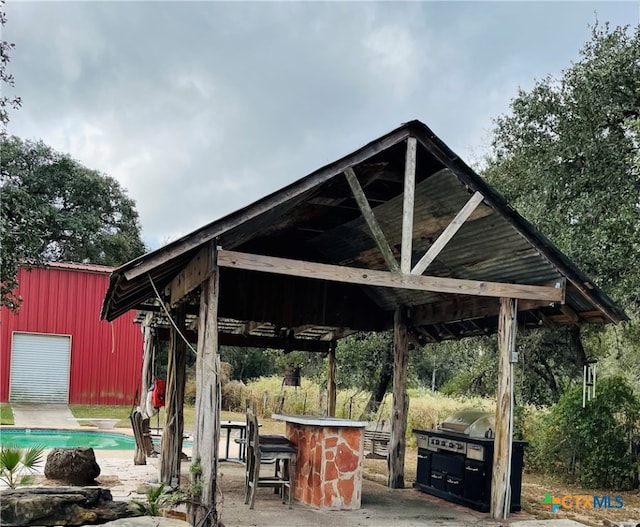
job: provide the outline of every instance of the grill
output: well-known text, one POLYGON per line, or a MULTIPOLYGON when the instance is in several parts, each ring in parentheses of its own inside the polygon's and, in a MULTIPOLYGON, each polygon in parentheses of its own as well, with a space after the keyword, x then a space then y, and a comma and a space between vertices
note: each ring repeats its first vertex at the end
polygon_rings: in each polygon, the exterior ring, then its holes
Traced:
MULTIPOLYGON (((495 419, 494 414, 478 410, 465 410, 451 415, 441 423, 437 430, 412 430, 417 439, 418 452, 417 473, 414 487, 422 491, 486 513, 490 509, 491 483, 493 464, 495 419)), ((511 477, 511 512, 521 511, 521 488, 524 447, 527 443, 514 440, 512 450, 511 477)))

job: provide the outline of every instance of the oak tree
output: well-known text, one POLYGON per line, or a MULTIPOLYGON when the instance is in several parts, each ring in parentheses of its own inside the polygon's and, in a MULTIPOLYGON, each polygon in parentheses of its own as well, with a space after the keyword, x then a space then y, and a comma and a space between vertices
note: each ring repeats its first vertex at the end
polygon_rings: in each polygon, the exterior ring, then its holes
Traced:
POLYGON ((13 292, 17 285, 16 276, 20 264, 34 264, 46 261, 71 261, 116 266, 145 253, 135 203, 115 179, 85 167, 68 155, 57 152, 42 142, 24 141, 16 137, 4 137, 1 143, 2 155, 0 161, 0 236, 2 240, 0 247, 0 274, 2 305, 16 310, 20 302, 13 292))
MULTIPOLYGON (((625 308, 632 317, 631 326, 638 325, 637 312, 640 305, 640 106, 640 28, 599 26, 592 27, 592 38, 582 49, 580 58, 557 77, 549 76, 540 81, 529 91, 521 90, 511 103, 511 113, 497 118, 484 177, 504 194, 508 201, 566 254, 591 278, 625 308)), ((564 388, 565 378, 579 375, 587 355, 604 355, 612 351, 597 345, 612 340, 594 336, 593 330, 583 331, 578 327, 523 336, 519 343, 529 358, 525 372, 545 385, 548 398, 556 400, 564 388)), ((545 398, 538 392, 533 399, 545 398)))

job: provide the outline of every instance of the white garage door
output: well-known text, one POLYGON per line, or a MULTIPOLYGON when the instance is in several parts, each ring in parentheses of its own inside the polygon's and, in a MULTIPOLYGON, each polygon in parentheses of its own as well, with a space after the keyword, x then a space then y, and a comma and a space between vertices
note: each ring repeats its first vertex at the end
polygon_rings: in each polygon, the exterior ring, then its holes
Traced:
POLYGON ((13 333, 12 346, 10 392, 10 402, 31 402, 68 403, 71 337, 58 335, 26 333, 13 333))

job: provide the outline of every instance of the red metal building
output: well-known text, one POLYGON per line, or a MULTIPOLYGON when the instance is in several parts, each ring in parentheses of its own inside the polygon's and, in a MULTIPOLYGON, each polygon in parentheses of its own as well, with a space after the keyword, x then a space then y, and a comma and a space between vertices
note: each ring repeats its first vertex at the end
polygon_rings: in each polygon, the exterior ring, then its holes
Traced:
POLYGON ((143 346, 140 326, 133 323, 134 311, 110 323, 100 320, 100 311, 112 268, 98 265, 69 263, 51 263, 46 266, 29 270, 21 268, 18 276, 19 284, 18 293, 24 300, 17 315, 5 308, 0 309, 0 402, 58 402, 76 404, 106 404, 131 405, 139 385, 143 346))

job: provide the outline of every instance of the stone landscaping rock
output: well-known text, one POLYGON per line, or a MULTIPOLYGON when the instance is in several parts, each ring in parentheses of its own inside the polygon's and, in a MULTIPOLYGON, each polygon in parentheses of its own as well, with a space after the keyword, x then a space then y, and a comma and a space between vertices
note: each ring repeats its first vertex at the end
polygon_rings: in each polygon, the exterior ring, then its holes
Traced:
POLYGON ((141 516, 140 517, 126 518, 115 520, 104 524, 105 527, 191 527, 189 523, 181 520, 170 518, 161 517, 141 516))
POLYGON ((108 489, 97 487, 23 487, 15 490, 7 489, 0 491, 0 525, 10 527, 22 527, 40 525, 57 525, 76 526, 80 525, 102 523, 134 515, 134 511, 127 502, 114 502, 111 493, 108 489))
POLYGON ((624 521, 616 520, 612 520, 605 519, 602 524, 607 527, 640 527, 640 520, 628 520, 624 521))
POLYGON ((53 479, 63 481, 71 484, 84 485, 93 483, 100 473, 100 468, 96 461, 94 450, 91 448, 55 448, 48 454, 44 471, 46 479, 53 479))
POLYGON ((145 495, 151 491, 158 489, 158 488, 162 485, 156 482, 142 482, 137 485, 136 488, 135 493, 145 495))
POLYGON ((138 494, 146 495, 153 487, 152 484, 142 482, 144 483, 137 484, 135 492, 138 494))

